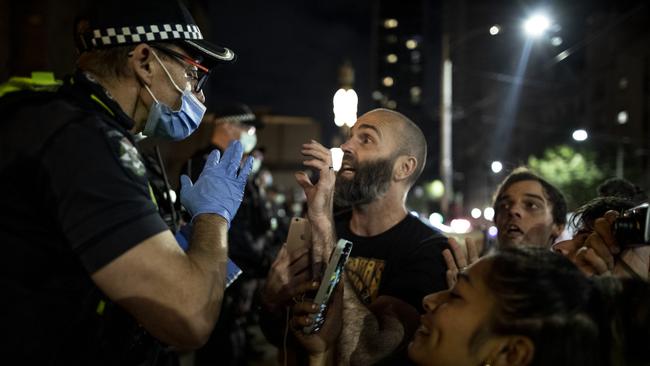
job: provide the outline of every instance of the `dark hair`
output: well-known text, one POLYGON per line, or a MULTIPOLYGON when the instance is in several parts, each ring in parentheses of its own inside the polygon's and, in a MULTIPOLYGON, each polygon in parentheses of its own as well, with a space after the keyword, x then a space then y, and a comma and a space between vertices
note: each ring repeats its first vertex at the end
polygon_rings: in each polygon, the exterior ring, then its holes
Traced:
POLYGON ((650 283, 637 279, 621 279, 616 293, 609 300, 612 305, 610 309, 610 331, 605 334, 611 335, 611 352, 610 357, 611 365, 619 366, 645 366, 650 364, 650 353, 647 348, 648 341, 650 337, 650 283))
POLYGON ((553 221, 555 224, 562 225, 566 224, 567 204, 564 196, 560 190, 541 177, 524 167, 519 167, 512 171, 502 182, 499 186, 493 198, 493 207, 495 214, 494 220, 499 214, 499 208, 498 201, 503 194, 509 187, 515 183, 523 181, 535 181, 540 183, 547 197, 552 205, 552 211, 553 221))
POLYGON ((565 257, 538 247, 519 247, 500 250, 493 255, 490 269, 485 281, 495 300, 495 309, 487 325, 485 333, 499 335, 520 335, 528 337, 535 344, 534 357, 530 365, 601 365, 606 354, 598 354, 601 350, 605 352, 601 346, 599 317, 595 316, 592 308, 595 290, 591 280, 587 278, 565 257))
POLYGON ((571 223, 574 228, 578 228, 593 229, 593 225, 596 219, 603 216, 609 210, 621 211, 626 210, 634 206, 633 202, 625 198, 611 196, 613 197, 597 197, 576 209, 571 220, 571 223))
MULTIPOLYGON (((128 72, 127 62, 130 54, 137 45, 126 45, 84 52, 77 58, 77 67, 85 71, 89 71, 102 78, 119 78, 128 76, 128 72)), ((156 45, 165 47, 178 46, 178 44, 157 42, 156 45)), ((162 61, 171 57, 161 51, 157 53, 162 61)))
POLYGON ((77 67, 85 71, 91 72, 102 78, 118 78, 128 76, 127 61, 130 53, 134 47, 133 45, 128 45, 85 52, 80 55, 77 61, 77 67))
POLYGON ((642 189, 626 179, 614 177, 606 180, 597 187, 597 192, 600 197, 613 196, 623 198, 631 201, 635 203, 646 200, 647 196, 642 189))

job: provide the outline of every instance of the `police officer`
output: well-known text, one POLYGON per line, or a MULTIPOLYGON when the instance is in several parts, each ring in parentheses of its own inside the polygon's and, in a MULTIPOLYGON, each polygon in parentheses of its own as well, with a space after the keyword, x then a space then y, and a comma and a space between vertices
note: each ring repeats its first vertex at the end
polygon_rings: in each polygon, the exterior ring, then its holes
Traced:
POLYGON ((26 364, 142 364, 159 356, 148 335, 178 349, 193 349, 205 343, 219 314, 224 287, 227 255, 227 229, 239 206, 253 159, 249 159, 240 167, 243 147, 236 141, 220 156, 219 151, 212 152, 200 177, 194 182, 182 176, 181 202, 192 215, 193 233, 189 252, 183 252, 158 213, 150 195, 145 168, 134 144, 133 134, 140 133, 172 139, 184 139, 196 129, 204 113, 202 87, 215 63, 234 61, 233 51, 207 42, 187 10, 176 1, 115 1, 91 4, 94 11, 80 18, 76 25, 76 40, 80 55, 77 61, 78 71, 56 92, 13 92, 0 99, 0 224, 0 272, 2 356, 26 364))

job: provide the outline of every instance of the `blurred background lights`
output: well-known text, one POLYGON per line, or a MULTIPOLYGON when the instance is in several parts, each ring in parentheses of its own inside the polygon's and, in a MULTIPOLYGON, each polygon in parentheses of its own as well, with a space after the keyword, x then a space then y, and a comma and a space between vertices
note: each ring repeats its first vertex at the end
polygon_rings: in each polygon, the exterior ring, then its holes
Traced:
POLYGON ((496 237, 498 233, 498 229, 494 226, 490 226, 488 230, 488 235, 491 237, 496 237))
POLYGON ((454 219, 450 222, 450 226, 453 232, 461 234, 464 233, 468 233, 471 229, 471 224, 468 220, 464 219, 454 219))
POLYGON ((491 26, 489 30, 490 35, 494 36, 495 35, 499 34, 501 30, 501 28, 500 26, 495 24, 496 25, 491 26))
POLYGON ((397 62, 398 60, 398 58, 396 54, 391 54, 393 53, 386 55, 386 60, 388 63, 393 64, 397 62))
POLYGON ((551 38, 551 44, 556 47, 561 45, 563 42, 562 38, 557 36, 555 36, 551 38))
POLYGON ((440 213, 436 212, 434 212, 429 216, 429 220, 432 225, 438 224, 442 224, 444 222, 444 218, 443 217, 440 213))
POLYGON ((624 111, 620 111, 617 116, 617 122, 622 125, 622 124, 626 124, 628 121, 628 115, 627 111, 623 110, 624 111))
POLYGON ((481 217, 482 213, 482 211, 478 208, 473 208, 471 211, 471 216, 475 219, 477 219, 481 217))
POLYGON ((425 189, 429 198, 433 199, 437 199, 441 198, 444 194, 445 190, 444 185, 441 180, 435 180, 431 182, 427 184, 426 183, 425 189))
POLYGON ((413 39, 408 39, 405 44, 408 49, 412 50, 418 47, 418 42, 417 41, 413 39))
POLYGON ((382 79, 382 84, 387 87, 389 87, 393 86, 394 82, 394 79, 392 77, 388 76, 387 76, 382 79))
POLYGON ((397 28, 399 24, 397 20, 392 18, 390 18, 384 20, 384 27, 387 29, 392 29, 397 28))
POLYGON ((483 211, 483 216, 486 220, 491 221, 493 220, 494 216, 494 209, 491 207, 486 207, 483 211))

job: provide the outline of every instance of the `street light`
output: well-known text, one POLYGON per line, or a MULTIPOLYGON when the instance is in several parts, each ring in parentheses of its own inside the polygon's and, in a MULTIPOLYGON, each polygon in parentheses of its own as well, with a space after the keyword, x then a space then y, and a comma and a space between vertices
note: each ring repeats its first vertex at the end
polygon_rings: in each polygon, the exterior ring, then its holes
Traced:
POLYGON ((588 136, 588 134, 586 130, 582 129, 578 129, 573 132, 572 137, 575 141, 581 142, 587 140, 588 136))
POLYGON ((491 164, 491 169, 493 173, 497 174, 501 172, 503 168, 503 166, 501 162, 499 161, 493 161, 491 164))
POLYGON ((546 15, 540 14, 535 14, 526 20, 523 25, 524 30, 527 35, 534 37, 538 37, 542 35, 550 27, 551 23, 549 19, 546 15))
POLYGON ((339 69, 339 73, 338 77, 341 88, 337 90, 333 98, 334 123, 339 127, 345 126, 352 127, 356 121, 357 117, 358 100, 358 96, 352 87, 354 83, 354 70, 350 62, 346 61, 339 69))
MULTIPOLYGON (((440 176, 445 188, 445 193, 442 198, 440 203, 442 212, 447 214, 448 212, 450 201, 453 201, 454 192, 453 185, 452 135, 452 84, 453 63, 451 57, 451 46, 450 37, 446 29, 442 35, 441 72, 442 76, 440 82, 441 91, 440 96, 440 176)), ((548 17, 539 14, 532 17, 524 23, 524 28, 527 34, 536 37, 542 34, 551 26, 551 22, 548 17)), ((501 27, 498 25, 492 25, 489 29, 489 33, 493 36, 501 32, 501 27)), ((470 34, 470 36, 456 41, 455 46, 457 44, 484 33, 486 29, 481 29, 479 33, 470 34)))

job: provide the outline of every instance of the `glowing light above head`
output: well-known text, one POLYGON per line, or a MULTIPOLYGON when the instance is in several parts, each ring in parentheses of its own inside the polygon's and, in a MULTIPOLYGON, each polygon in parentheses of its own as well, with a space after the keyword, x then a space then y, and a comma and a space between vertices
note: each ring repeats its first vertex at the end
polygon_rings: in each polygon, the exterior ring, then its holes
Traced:
POLYGON ((588 134, 586 130, 582 129, 578 129, 573 132, 572 136, 574 140, 579 142, 587 140, 588 136, 588 134))
POLYGON ((332 166, 334 171, 339 171, 341 167, 342 163, 342 159, 344 154, 341 148, 336 148, 336 147, 330 149, 332 160, 332 166))
POLYGON ((336 125, 340 127, 346 125, 350 127, 353 126, 356 121, 357 117, 358 97, 356 93, 353 89, 343 89, 341 88, 334 94, 333 101, 334 121, 336 125))
POLYGON ((482 213, 482 211, 478 208, 473 208, 471 211, 471 216, 475 219, 477 219, 481 217, 482 213))
POLYGON ((491 169, 494 174, 498 173, 502 171, 503 167, 502 163, 499 161, 493 161, 491 164, 491 169))
POLYGON ((486 220, 491 221, 493 220, 494 216, 495 213, 493 208, 491 207, 486 207, 483 211, 483 216, 486 220))
POLYGON ((466 233, 468 233, 471 229, 471 224, 468 220, 464 219, 454 219, 450 222, 450 226, 453 232, 461 234, 466 233))
POLYGON ((532 16, 524 22, 524 31, 529 35, 533 37, 537 37, 542 35, 551 25, 551 23, 548 17, 542 14, 537 14, 532 16))

